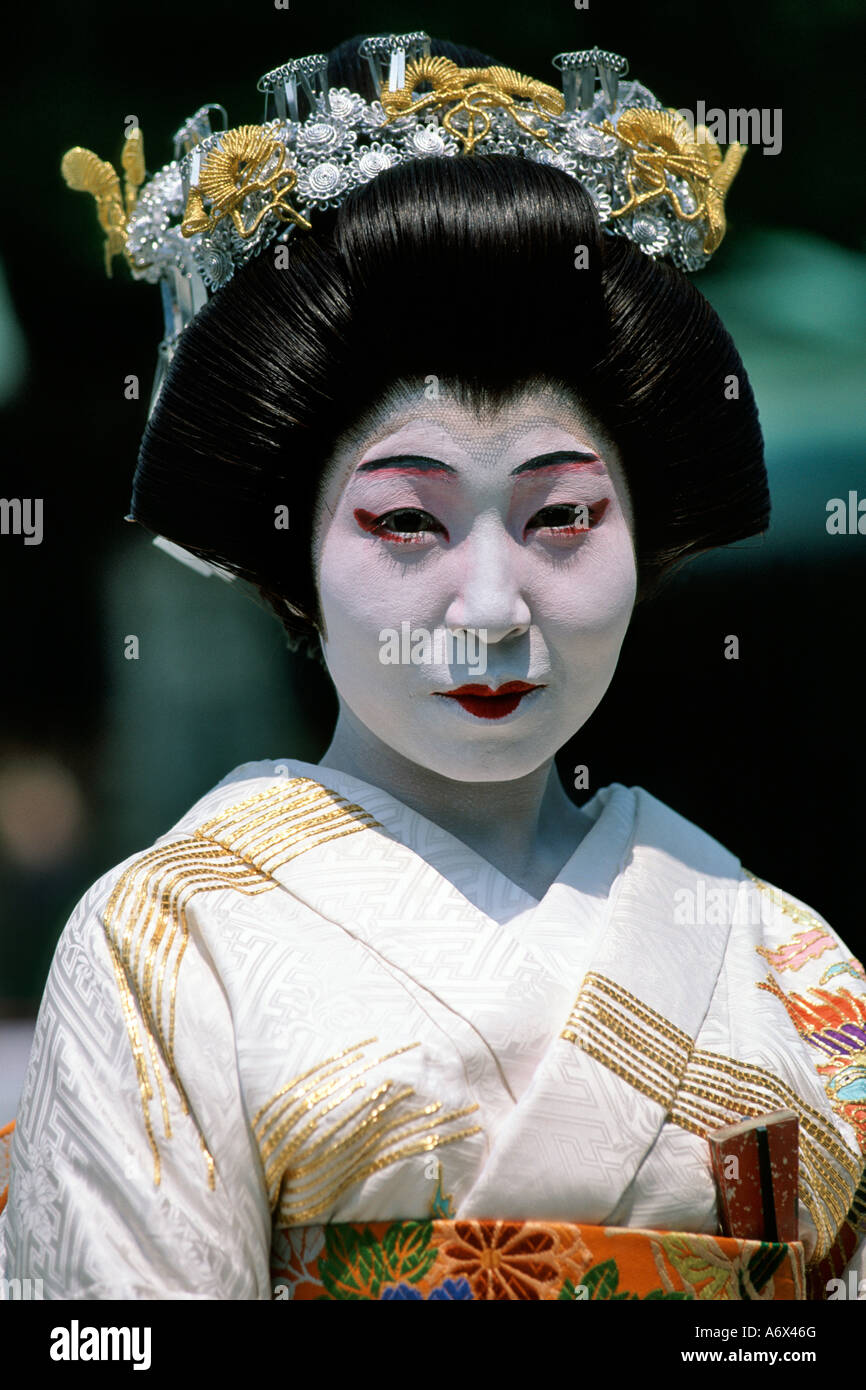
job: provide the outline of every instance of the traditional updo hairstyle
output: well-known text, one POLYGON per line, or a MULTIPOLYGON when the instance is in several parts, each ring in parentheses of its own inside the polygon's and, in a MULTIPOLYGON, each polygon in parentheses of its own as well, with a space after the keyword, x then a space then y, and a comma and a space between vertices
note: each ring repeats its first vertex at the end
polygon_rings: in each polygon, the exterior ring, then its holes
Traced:
MULTIPOLYGON (((313 521, 322 472, 341 434, 358 424, 395 383, 435 377, 462 402, 495 408, 524 389, 551 383, 583 402, 618 445, 634 509, 639 602, 652 594, 667 571, 684 559, 767 529, 769 498, 757 406, 737 349, 716 313, 682 271, 645 255, 626 238, 602 233, 590 196, 578 181, 556 168, 515 156, 470 154, 399 164, 350 194, 338 210, 313 215, 313 232, 291 234, 288 268, 277 268, 272 251, 264 250, 219 290, 185 330, 141 444, 131 509, 136 521, 252 583, 294 638, 315 638, 320 620, 311 556, 313 521), (289 506, 290 530, 275 527, 275 508, 289 506), (577 247, 588 250, 588 269, 575 268, 577 247), (732 375, 739 382, 736 399, 725 388, 732 375)), ((329 82, 375 97, 355 38, 329 55, 329 82)), ((465 66, 488 66, 494 59, 436 40, 431 48, 465 66)))

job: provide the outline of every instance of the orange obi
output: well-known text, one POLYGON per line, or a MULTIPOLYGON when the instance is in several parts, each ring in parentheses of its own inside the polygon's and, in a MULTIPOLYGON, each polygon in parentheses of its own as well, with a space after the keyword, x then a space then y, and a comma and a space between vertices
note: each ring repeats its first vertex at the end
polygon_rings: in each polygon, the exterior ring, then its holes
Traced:
POLYGON ((274 1230, 271 1267, 274 1299, 302 1300, 804 1300, 807 1296, 803 1246, 719 1236, 538 1221, 438 1220, 339 1224, 274 1230))

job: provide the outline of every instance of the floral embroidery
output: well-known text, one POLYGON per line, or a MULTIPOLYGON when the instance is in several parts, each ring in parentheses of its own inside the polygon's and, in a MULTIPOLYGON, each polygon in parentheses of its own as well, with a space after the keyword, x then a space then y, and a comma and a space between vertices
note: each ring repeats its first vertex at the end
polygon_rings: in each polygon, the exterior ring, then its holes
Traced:
POLYGON ((562 1281, 564 1251, 554 1229, 535 1222, 458 1222, 454 1222, 454 1238, 443 1243, 442 1253, 450 1269, 469 1278, 479 1299, 541 1299, 548 1296, 548 1287, 562 1281))
POLYGON ((293 1299, 296 1285, 315 1277, 316 1263, 325 1245, 325 1228, 320 1226, 277 1228, 273 1233, 271 1253, 272 1284, 281 1286, 279 1297, 293 1299))
POLYGON ((660 1235, 653 1243, 657 1264, 663 1277, 664 1272, 659 1259, 663 1255, 680 1276, 691 1297, 702 1300, 765 1300, 773 1298, 772 1276, 786 1258, 787 1245, 761 1242, 755 1250, 755 1242, 747 1242, 744 1250, 732 1259, 716 1246, 684 1234, 660 1235))
POLYGON ((800 993, 785 993, 771 975, 757 987, 774 995, 783 1005, 801 1037, 824 1054, 826 1061, 816 1064, 818 1073, 824 1078, 827 1095, 836 1113, 853 1128, 861 1150, 866 1152, 866 996, 853 994, 846 987, 835 991, 815 987, 800 993))
POLYGON ((436 1257, 436 1250, 431 1244, 432 1222, 406 1222, 390 1223, 380 1239, 371 1227, 360 1229, 347 1225, 325 1226, 325 1251, 318 1263, 318 1275, 326 1292, 332 1299, 347 1300, 383 1298, 386 1287, 417 1283, 429 1270, 436 1257))
POLYGON ((454 1301, 494 1300, 593 1301, 724 1299, 797 1299, 805 1296, 803 1247, 730 1238, 534 1221, 436 1220, 339 1224, 275 1234, 272 1261, 275 1297, 311 1300, 454 1301))
POLYGON ((776 971, 799 970, 808 960, 816 958, 829 949, 833 949, 836 944, 832 936, 822 928, 816 927, 809 930, 797 932, 791 940, 775 950, 762 946, 756 947, 757 952, 764 957, 776 971))
POLYGON ((694 1295, 687 1291, 666 1291, 660 1288, 655 1288, 644 1294, 619 1290, 620 1271, 616 1259, 610 1259, 594 1266, 584 1274, 580 1286, 575 1286, 571 1280, 567 1280, 558 1294, 558 1301, 589 1301, 690 1300, 694 1295))

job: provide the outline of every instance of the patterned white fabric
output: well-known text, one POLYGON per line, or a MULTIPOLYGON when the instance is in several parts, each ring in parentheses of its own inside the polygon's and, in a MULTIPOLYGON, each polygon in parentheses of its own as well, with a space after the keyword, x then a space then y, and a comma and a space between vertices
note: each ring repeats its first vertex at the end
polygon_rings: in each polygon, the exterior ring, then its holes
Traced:
MULTIPOLYGON (((84 894, 61 937, 44 997, 13 1143, 9 1204, 0 1222, 0 1263, 7 1278, 42 1278, 46 1298, 269 1298, 273 1227, 430 1216, 439 1178, 459 1216, 531 1218, 714 1232, 718 1215, 707 1143, 688 1118, 721 1104, 720 1124, 749 1111, 742 1098, 758 1094, 766 1111, 797 1101, 809 1129, 800 1229, 810 1257, 822 1254, 847 1211, 863 1169, 854 1110, 817 1070, 830 1056, 802 1038, 781 994, 793 982, 799 994, 829 980, 862 1010, 866 982, 840 941, 807 908, 759 889, 728 851, 639 788, 607 787, 585 807, 594 824, 540 903, 460 842, 380 790, 323 766, 267 760, 235 769, 145 855, 130 856, 84 894), (804 958, 784 974, 791 939, 804 958), (708 1075, 715 1102, 699 1094, 708 1075)), ((866 1272, 862 1242, 852 1264, 866 1272)))

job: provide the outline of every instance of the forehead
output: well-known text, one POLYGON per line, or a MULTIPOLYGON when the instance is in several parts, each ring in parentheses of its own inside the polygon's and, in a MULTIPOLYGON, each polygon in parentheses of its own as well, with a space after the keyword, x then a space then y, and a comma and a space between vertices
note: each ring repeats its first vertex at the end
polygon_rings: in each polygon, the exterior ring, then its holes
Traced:
POLYGON ((591 446, 607 455, 615 455, 615 447, 600 424, 580 402, 552 386, 532 388, 513 393, 508 399, 494 406, 483 406, 444 391, 429 400, 424 384, 402 383, 392 388, 370 412, 337 442, 323 479, 322 490, 333 494, 334 487, 341 488, 364 457, 387 453, 390 444, 398 443, 400 450, 441 448, 483 458, 501 458, 506 464, 510 449, 519 449, 520 441, 527 436, 562 435, 591 446))

